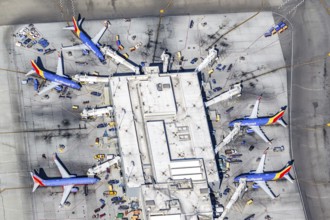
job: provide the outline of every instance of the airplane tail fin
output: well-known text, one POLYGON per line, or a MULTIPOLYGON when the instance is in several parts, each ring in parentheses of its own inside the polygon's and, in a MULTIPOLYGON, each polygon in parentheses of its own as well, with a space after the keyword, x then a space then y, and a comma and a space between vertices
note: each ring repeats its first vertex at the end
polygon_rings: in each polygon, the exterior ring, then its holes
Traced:
POLYGON ((34 70, 28 72, 26 75, 30 75, 35 72, 36 73, 42 77, 44 78, 43 76, 43 72, 42 67, 43 69, 42 63, 40 57, 38 57, 36 61, 32 60, 31 59, 31 64, 34 70))
POLYGON ((33 193, 40 185, 43 186, 44 186, 43 181, 43 179, 38 176, 39 175, 32 173, 34 172, 30 172, 30 174, 33 180, 34 184, 32 191, 33 193))
POLYGON ((278 123, 282 125, 284 127, 286 127, 286 123, 285 122, 282 118, 284 114, 287 107, 288 106, 285 106, 281 108, 281 110, 272 117, 270 119, 268 123, 269 124, 278 123))
POLYGON ((80 17, 82 16, 79 14, 78 16, 78 20, 77 23, 78 21, 78 26, 81 27, 81 25, 84 20, 85 19, 80 17))
POLYGON ((294 179, 290 176, 289 176, 290 174, 289 173, 292 167, 294 160, 292 160, 288 162, 276 175, 277 178, 276 179, 286 178, 286 179, 291 177, 292 179, 289 180, 290 182, 294 179))

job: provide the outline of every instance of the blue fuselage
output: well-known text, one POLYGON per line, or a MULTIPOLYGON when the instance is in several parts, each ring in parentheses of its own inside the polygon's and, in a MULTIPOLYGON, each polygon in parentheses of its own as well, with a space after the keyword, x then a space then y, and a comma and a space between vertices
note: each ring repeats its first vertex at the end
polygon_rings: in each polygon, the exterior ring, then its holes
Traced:
POLYGON ((259 118, 243 118, 234 120, 229 123, 229 127, 233 127, 235 123, 240 123, 241 126, 263 126, 268 124, 270 120, 270 117, 261 117, 259 118))
POLYGON ((43 180, 42 183, 46 186, 57 186, 74 185, 83 185, 94 184, 98 182, 99 180, 99 179, 92 177, 94 178, 84 177, 73 177, 69 178, 63 178, 53 179, 43 180))
POLYGON ((75 89, 80 90, 81 86, 81 85, 65 77, 60 76, 47 71, 43 71, 43 77, 48 80, 54 82, 60 83, 62 85, 70 87, 75 89))
POLYGON ((82 31, 80 31, 79 37, 84 44, 98 57, 101 62, 104 62, 105 60, 105 58, 103 54, 100 50, 98 46, 94 44, 90 38, 82 31))
POLYGON ((246 178, 247 183, 248 182, 261 181, 271 181, 275 179, 277 172, 270 172, 266 173, 248 173, 242 174, 234 178, 234 182, 239 182, 240 178, 246 178))

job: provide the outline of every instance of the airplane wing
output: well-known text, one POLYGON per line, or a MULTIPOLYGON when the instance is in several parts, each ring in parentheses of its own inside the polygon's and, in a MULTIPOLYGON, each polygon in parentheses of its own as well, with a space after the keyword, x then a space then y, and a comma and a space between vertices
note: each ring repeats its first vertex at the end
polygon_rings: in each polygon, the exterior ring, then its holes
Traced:
POLYGON ((77 45, 65 47, 62 47, 62 50, 88 50, 89 48, 84 44, 81 44, 77 45))
POLYGON ((94 44, 97 45, 98 43, 98 42, 106 30, 107 28, 108 27, 104 26, 97 35, 96 35, 91 39, 94 44))
POLYGON ((60 85, 62 84, 52 81, 54 82, 52 82, 41 90, 41 91, 38 92, 38 95, 40 95, 44 93, 49 91, 59 85, 60 85))
MULTIPOLYGON (((57 155, 55 153, 54 157, 54 161, 58 168, 61 174, 62 178, 68 178, 73 176, 70 176, 70 175, 62 165, 57 159, 57 155)), ((71 188, 74 186, 71 186, 70 191, 71 189, 71 188)))
POLYGON ((63 206, 67 199, 70 193, 72 188, 73 188, 74 185, 73 184, 71 185, 67 185, 63 187, 64 189, 64 190, 60 204, 62 206, 63 206))
POLYGON ((270 144, 271 144, 271 143, 264 133, 262 131, 259 126, 248 126, 258 135, 266 142, 270 144))
POLYGON ((58 62, 57 67, 56 74, 60 76, 66 77, 63 73, 63 67, 62 58, 62 54, 59 54, 58 58, 58 62))
POLYGON ((257 170, 256 169, 255 173, 263 173, 264 168, 264 164, 266 156, 266 154, 263 154, 260 160, 257 170))
POLYGON ((257 118, 258 114, 258 110, 261 97, 261 96, 257 99, 252 112, 250 116, 248 117, 251 118, 257 118))
POLYGON ((265 181, 255 181, 255 184, 256 182, 261 189, 262 189, 273 199, 276 197, 269 187, 266 185, 265 181))

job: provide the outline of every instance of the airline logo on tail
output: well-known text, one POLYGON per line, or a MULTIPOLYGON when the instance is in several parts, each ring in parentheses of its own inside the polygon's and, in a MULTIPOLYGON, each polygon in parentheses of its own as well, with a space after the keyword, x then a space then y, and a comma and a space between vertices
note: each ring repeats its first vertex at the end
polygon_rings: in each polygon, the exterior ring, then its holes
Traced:
POLYGON ((44 73, 38 66, 35 62, 34 60, 31 60, 32 67, 33 67, 37 74, 43 78, 45 78, 44 75, 44 73))
POLYGON ((285 109, 282 110, 274 116, 270 118, 269 119, 269 120, 267 124, 267 125, 270 124, 276 123, 278 120, 282 118, 285 112, 285 109))
POLYGON ((72 18, 74 26, 74 31, 76 32, 77 36, 80 36, 80 29, 79 28, 76 20, 75 17, 72 18))
POLYGON ((34 192, 38 187, 39 186, 45 186, 45 184, 43 183, 41 178, 31 172, 30 173, 33 180, 34 184, 32 192, 34 192))
POLYGON ((273 180, 281 179, 282 178, 288 173, 289 173, 292 167, 293 161, 290 161, 285 168, 278 172, 276 174, 273 180))

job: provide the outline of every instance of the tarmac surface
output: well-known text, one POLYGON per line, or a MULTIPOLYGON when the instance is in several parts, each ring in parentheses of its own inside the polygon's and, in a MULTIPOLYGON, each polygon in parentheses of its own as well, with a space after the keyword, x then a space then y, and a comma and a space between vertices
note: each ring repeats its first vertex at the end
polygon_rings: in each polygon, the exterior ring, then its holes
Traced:
MULTIPOLYGON (((329 58, 325 58, 329 50, 329 16, 327 12, 329 5, 326 1, 313 1, 302 1, 295 12, 293 8, 301 1, 289 1, 283 2, 277 1, 274 5, 264 4, 264 8, 271 9, 288 17, 294 25, 294 64, 300 64, 310 61, 314 63, 298 66, 293 69, 292 88, 291 117, 292 141, 293 150, 291 155, 295 160, 298 179, 301 188, 308 219, 329 219, 330 212, 327 208, 329 203, 329 172, 329 164, 328 160, 329 150, 327 126, 328 100, 329 89, 328 85, 327 68, 329 64, 329 58)), ((8 132, 9 129, 20 131, 26 129, 21 118, 25 117, 20 106, 22 91, 19 87, 20 81, 17 81, 17 76, 11 72, 0 71, 5 80, 1 82, 2 87, 1 116, 2 146, 5 152, 0 157, 5 164, 1 164, 2 173, 8 173, 12 178, 1 177, 1 194, 0 207, 5 207, 0 212, 0 216, 8 216, 8 210, 15 211, 12 205, 32 216, 31 209, 32 205, 28 203, 17 204, 7 199, 14 194, 23 201, 30 196, 30 178, 27 173, 24 174, 16 171, 21 169, 26 172, 33 168, 28 166, 30 157, 24 144, 26 137, 24 133, 18 132, 8 132), (25 193, 24 188, 29 188, 25 193), (8 182, 8 178, 14 180, 8 182)), ((104 5, 93 2, 79 1, 77 7, 72 8, 71 1, 61 1, 53 2, 53 7, 46 6, 41 10, 35 10, 43 6, 45 1, 29 1, 12 3, 16 1, 1 1, 1 7, 2 15, 1 24, 7 25, 11 24, 56 21, 68 21, 73 12, 79 11, 88 18, 97 19, 107 18, 109 14, 120 17, 130 17, 147 15, 159 15, 159 9, 168 7, 165 3, 162 7, 154 3, 147 4, 151 8, 139 5, 131 8, 124 5, 120 12, 110 13, 104 5), (61 12, 60 2, 68 8, 61 12)), ((189 3, 190 7, 178 7, 170 3, 168 14, 182 13, 182 8, 185 8, 186 13, 195 13, 199 14, 221 10, 228 11, 241 11, 258 10, 260 5, 259 1, 255 4, 249 4, 247 8, 242 4, 234 4, 230 1, 221 3, 221 7, 213 7, 220 4, 217 0, 209 4, 189 3)), ((4 43, 0 47, 2 55, 1 68, 6 69, 16 69, 17 57, 13 56, 14 50, 11 35, 14 31, 11 27, 5 26, 1 38, 4 43)), ((290 66, 291 56, 291 45, 286 38, 281 44, 286 64, 290 66)), ((107 5, 112 5, 118 1, 109 1, 107 5)), ((275 20, 281 20, 275 16, 275 20)), ((292 83, 288 78, 288 84, 292 83)))
MULTIPOLYGON (((109 43, 114 47, 116 34, 120 34, 122 43, 127 49, 136 42, 141 41, 145 46, 130 54, 130 59, 139 63, 143 61, 149 63, 154 59, 159 63, 162 50, 166 48, 175 55, 180 50, 184 58, 183 69, 194 69, 207 54, 206 48, 215 42, 221 34, 227 32, 238 23, 249 20, 216 44, 220 50, 220 60, 223 65, 233 63, 232 71, 215 71, 209 78, 206 73, 207 84, 211 85, 211 92, 207 95, 213 95, 212 86, 221 86, 225 90, 233 83, 243 80, 245 91, 241 99, 225 104, 235 105, 235 110, 227 116, 223 116, 222 126, 216 128, 216 137, 221 138, 221 132, 228 130, 226 123, 233 118, 248 114, 258 95, 265 93, 260 115, 268 115, 276 112, 281 106, 286 105, 286 73, 283 69, 258 78, 258 75, 284 65, 282 54, 277 35, 269 38, 263 38, 264 26, 274 26, 274 21, 270 13, 244 13, 235 14, 163 18, 156 50, 152 50, 155 41, 158 18, 148 18, 132 19, 129 23, 122 20, 112 20, 112 25, 102 38, 101 43, 109 43), (200 60, 195 64, 189 63, 195 56, 200 60), (195 21, 194 28, 189 28, 190 19, 195 21), (136 35, 136 41, 132 40, 132 35, 136 35), (221 28, 217 30, 220 21, 221 28)), ((89 106, 102 105, 105 100, 89 95, 91 91, 103 92, 103 84, 85 85, 81 92, 70 90, 72 99, 59 99, 57 93, 51 92, 48 99, 42 96, 35 96, 32 84, 20 85, 21 80, 25 79, 24 74, 4 72, 11 82, 17 84, 17 89, 8 91, 8 95, 17 94, 12 99, 20 102, 22 117, 15 119, 23 127, 18 131, 43 131, 37 132, 19 133, 23 138, 12 137, 9 141, 24 140, 18 143, 22 147, 26 143, 27 149, 24 153, 24 169, 12 168, 16 175, 10 178, 15 184, 10 182, 1 186, 6 191, 15 186, 10 193, 2 195, 5 201, 9 201, 14 192, 22 203, 15 206, 25 211, 22 213, 14 212, 13 204, 7 202, 3 204, 4 208, 4 219, 20 218, 21 214, 27 215, 26 219, 73 218, 88 219, 98 204, 98 199, 107 186, 103 176, 100 184, 90 187, 90 193, 86 198, 81 191, 75 195, 70 195, 71 206, 61 209, 57 207, 62 194, 59 188, 38 189, 34 194, 30 193, 32 182, 28 172, 40 167, 44 168, 49 177, 58 176, 58 171, 51 159, 52 152, 57 152, 60 143, 68 147, 59 156, 70 171, 83 176, 94 162, 93 155, 97 153, 108 152, 109 147, 94 147, 95 137, 102 137, 104 130, 95 128, 97 124, 109 119, 100 119, 94 122, 86 122, 80 121, 79 111, 72 110, 71 105, 78 105, 82 108, 81 102, 90 100, 89 106), (46 154, 47 159, 42 158, 41 154, 46 154)), ((271 185, 274 191, 283 194, 279 202, 272 201, 262 192, 250 192, 246 195, 255 199, 255 206, 245 207, 245 198, 236 205, 230 217, 239 219, 251 213, 258 213, 259 219, 268 213, 275 217, 291 215, 298 219, 304 219, 299 196, 296 185, 282 181, 271 185), (270 209, 259 212, 260 208, 265 206, 270 209), (281 205, 285 203, 285 208, 281 205)), ((29 60, 34 59, 40 54, 32 48, 13 47, 15 41, 12 34, 18 31, 21 26, 4 27, 3 28, 3 37, 7 47, 1 50, 4 57, 9 50, 13 61, 8 63, 6 68, 26 72, 31 68, 29 60)), ((65 73, 72 75, 84 70, 97 71, 101 74, 128 72, 128 70, 109 61, 107 65, 100 65, 93 54, 85 57, 79 52, 73 52, 72 58, 64 52, 65 73), (76 60, 88 62, 88 66, 82 67, 75 64, 76 60)), ((35 26, 51 44, 55 48, 74 43, 76 40, 71 33, 62 30, 64 23, 35 24, 35 26)), ((236 148, 244 152, 244 168, 255 169, 256 162, 250 163, 258 158, 266 147, 260 139, 253 137, 247 137, 247 144, 253 143, 257 148, 251 153, 245 149, 236 148)), ((281 154, 269 153, 269 161, 266 166, 267 170, 279 169, 290 159, 288 149, 281 154)), ((274 144, 284 144, 279 135, 286 137, 287 130, 277 126, 264 129, 268 136, 275 139, 274 144)), ((55 71, 57 53, 41 56, 45 68, 55 71)), ((84 29, 93 36, 102 26, 102 21, 87 21, 84 25, 84 29)), ((232 165, 231 176, 248 171, 239 165, 232 165)), ((1 167, 5 168, 0 179, 7 180, 5 167, 11 167, 7 160, 3 160, 1 167)), ((280 36, 290 42, 290 30, 280 36)), ((180 69, 180 63, 174 62, 171 69, 180 69)), ((234 144, 238 145, 244 139, 240 137, 234 144)), ((112 154, 118 152, 114 147, 110 148, 112 154)), ((18 160, 14 160, 10 163, 23 164, 18 160)), ((116 173, 110 178, 119 178, 116 173)), ((229 181, 225 184, 233 187, 229 181)), ((107 213, 116 213, 115 209, 107 213)), ((225 107, 218 109, 223 112, 225 107)), ((9 131, 4 126, 3 131, 9 131)))
MULTIPOLYGON (((330 212, 329 208, 330 200, 330 165, 329 160, 330 152, 329 137, 330 133, 327 125, 330 121, 329 114, 329 108, 330 104, 329 99, 330 88, 328 72, 330 61, 328 54, 330 51, 330 24, 329 9, 330 5, 329 1, 313 1, 305 1, 302 5, 298 7, 295 13, 289 15, 290 19, 294 26, 294 38, 293 63, 294 65, 291 84, 292 88, 290 123, 292 135, 292 156, 295 160, 295 168, 300 186, 308 219, 330 219, 330 212)), ((287 61, 291 59, 288 56, 287 61)))
POLYGON ((151 16, 159 16, 160 10, 164 10, 166 15, 213 14, 237 12, 245 12, 256 11, 272 7, 276 7, 283 2, 280 0, 250 0, 248 3, 244 0, 238 0, 234 2, 231 0, 208 0, 206 5, 204 1, 196 0, 165 0, 139 0, 135 1, 131 0, 122 1, 114 0, 85 0, 81 1, 67 0, 56 0, 52 1, 34 0, 23 1, 17 0, 2 0, 0 3, 1 20, 0 25, 34 23, 60 22, 67 21, 71 21, 72 15, 78 16, 79 12, 89 20, 113 19, 120 18, 129 18, 151 16))

